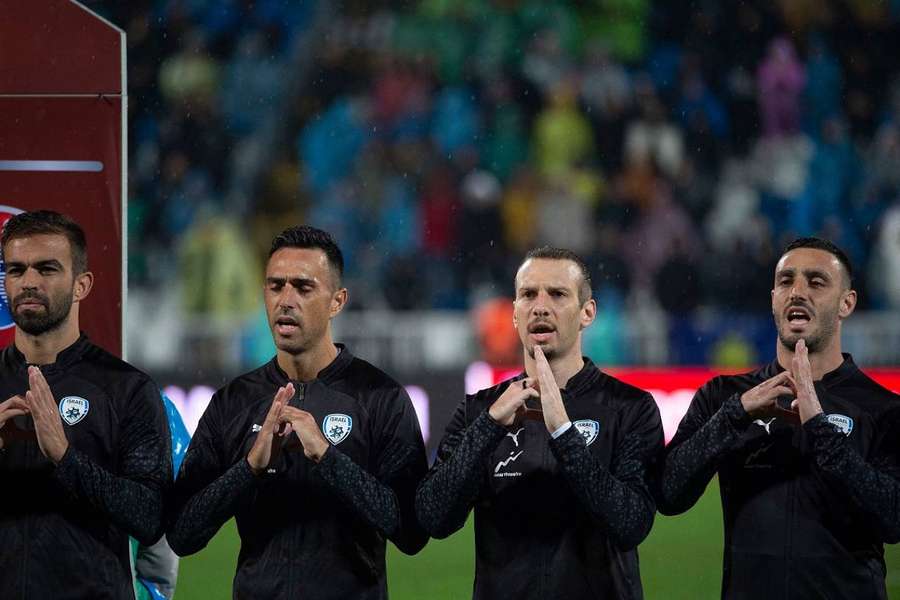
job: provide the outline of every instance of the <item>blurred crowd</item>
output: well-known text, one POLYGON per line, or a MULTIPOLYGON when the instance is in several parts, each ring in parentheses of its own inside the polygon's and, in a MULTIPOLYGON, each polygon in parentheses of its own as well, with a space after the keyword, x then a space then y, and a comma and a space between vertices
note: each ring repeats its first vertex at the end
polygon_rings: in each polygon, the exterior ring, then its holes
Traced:
POLYGON ((861 309, 900 309, 900 69, 900 0, 702 1, 596 0, 578 3, 547 0, 429 0, 393 2, 296 2, 281 0, 145 0, 86 3, 127 30, 129 49, 129 276, 133 286, 155 288, 178 280, 186 312, 196 314, 249 315, 258 310, 260 266, 273 233, 301 220, 333 232, 345 252, 353 308, 470 309, 511 291, 512 273, 525 250, 543 243, 568 247, 589 259, 602 309, 616 314, 651 305, 681 319, 703 310, 764 315, 768 308, 773 263, 785 243, 796 236, 823 235, 846 249, 856 267, 861 309))

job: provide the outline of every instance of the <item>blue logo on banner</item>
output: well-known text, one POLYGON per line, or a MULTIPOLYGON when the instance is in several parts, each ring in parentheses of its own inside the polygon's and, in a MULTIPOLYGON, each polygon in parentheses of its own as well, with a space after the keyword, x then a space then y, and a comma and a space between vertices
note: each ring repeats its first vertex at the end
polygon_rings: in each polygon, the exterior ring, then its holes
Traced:
MULTIPOLYGON (((5 330, 14 326, 11 315, 9 304, 9 299, 7 298, 5 286, 5 264, 0 255, 0 330, 5 330)), ((22 212, 21 210, 13 207, 0 205, 0 231, 5 225, 7 220, 13 216, 22 212)))

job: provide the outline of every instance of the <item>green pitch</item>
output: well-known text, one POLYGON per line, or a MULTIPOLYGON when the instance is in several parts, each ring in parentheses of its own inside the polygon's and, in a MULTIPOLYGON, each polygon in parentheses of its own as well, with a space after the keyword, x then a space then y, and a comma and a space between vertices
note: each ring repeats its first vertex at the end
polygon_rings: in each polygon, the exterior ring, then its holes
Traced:
MULTIPOLYGON (((714 481, 696 506, 686 514, 675 517, 658 516, 649 538, 640 547, 641 572, 646 598, 650 600, 694 600, 719 598, 720 584, 722 535, 721 514, 717 486, 714 481)), ((391 600, 470 600, 474 567, 472 520, 463 530, 445 540, 431 540, 424 550, 414 557, 405 556, 389 545, 388 571, 391 600)), ((231 597, 231 585, 239 546, 234 521, 230 521, 202 552, 182 560, 176 600, 197 600, 226 599, 231 597)), ((886 548, 889 598, 900 600, 900 545, 886 548)))

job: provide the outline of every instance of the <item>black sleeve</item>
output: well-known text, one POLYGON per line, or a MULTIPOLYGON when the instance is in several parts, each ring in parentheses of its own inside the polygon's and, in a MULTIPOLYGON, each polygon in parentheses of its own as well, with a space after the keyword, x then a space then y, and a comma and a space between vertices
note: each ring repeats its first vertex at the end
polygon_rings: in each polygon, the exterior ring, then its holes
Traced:
POLYGON ((423 548, 428 538, 415 519, 413 501, 416 487, 428 468, 422 436, 413 406, 405 390, 399 387, 391 397, 379 402, 375 424, 375 457, 373 463, 374 475, 353 461, 334 446, 330 447, 314 470, 340 499, 365 521, 385 534, 399 549, 408 554, 414 554, 423 548))
POLYGON ((880 419, 880 434, 873 451, 871 461, 866 461, 848 441, 847 436, 826 420, 825 414, 818 414, 802 426, 812 444, 812 456, 817 469, 834 489, 841 490, 855 507, 868 516, 885 543, 900 543, 900 411, 895 410, 880 419))
POLYGON ((729 396, 719 407, 715 409, 716 398, 723 394, 718 377, 702 387, 695 395, 687 412, 680 423, 675 436, 666 449, 656 492, 658 509, 662 514, 671 515, 682 513, 694 505, 703 493, 722 460, 751 423, 751 419, 742 406, 739 393, 729 396))
POLYGON ((218 450, 222 435, 215 410, 217 403, 214 397, 200 421, 183 460, 175 486, 173 508, 167 533, 168 544, 178 555, 183 556, 197 552, 205 546, 223 524, 235 514, 240 503, 245 500, 256 486, 257 479, 244 456, 234 464, 227 464, 218 450))
POLYGON ((494 421, 485 410, 466 428, 466 408, 467 400, 463 400, 456 410, 439 446, 436 461, 420 486, 416 495, 416 515, 428 533, 438 539, 446 537, 462 527, 480 492, 484 476, 484 461, 506 435, 506 429, 494 421))
POLYGON ((156 386, 148 380, 140 385, 130 396, 117 403, 120 407, 120 436, 117 448, 118 469, 113 473, 99 466, 85 454, 70 445, 56 469, 54 476, 66 491, 77 500, 86 502, 108 516, 110 521, 143 544, 152 545, 163 535, 165 524, 165 500, 171 487, 172 469, 169 432, 165 411, 156 386))
POLYGON ((627 550, 635 547, 650 533, 656 508, 651 490, 650 478, 663 447, 663 432, 658 409, 652 397, 648 395, 641 399, 623 420, 622 425, 624 429, 621 441, 615 446, 609 470, 591 453, 583 438, 574 425, 556 439, 550 439, 550 448, 560 465, 564 478, 580 503, 620 549, 627 550))

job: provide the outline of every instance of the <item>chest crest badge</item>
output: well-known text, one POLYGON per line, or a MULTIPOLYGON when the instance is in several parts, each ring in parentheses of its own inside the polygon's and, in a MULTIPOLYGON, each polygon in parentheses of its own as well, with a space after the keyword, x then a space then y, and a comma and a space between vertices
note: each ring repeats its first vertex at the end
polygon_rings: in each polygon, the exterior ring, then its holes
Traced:
POLYGON ((587 446, 591 445, 598 436, 600 425, 598 421, 586 419, 584 420, 580 420, 573 422, 573 425, 577 430, 584 440, 587 446))
POLYGON ((842 433, 846 436, 849 436, 853 429, 854 425, 854 420, 847 416, 839 414, 826 414, 826 420, 837 428, 842 433))
POLYGON ((65 396, 59 403, 59 413, 64 422, 70 426, 74 425, 81 421, 89 413, 90 404, 88 400, 84 398, 76 396, 65 396))
POLYGON ((330 443, 337 445, 346 439, 352 430, 353 422, 352 417, 344 414, 330 414, 324 418, 322 426, 323 433, 330 443))

